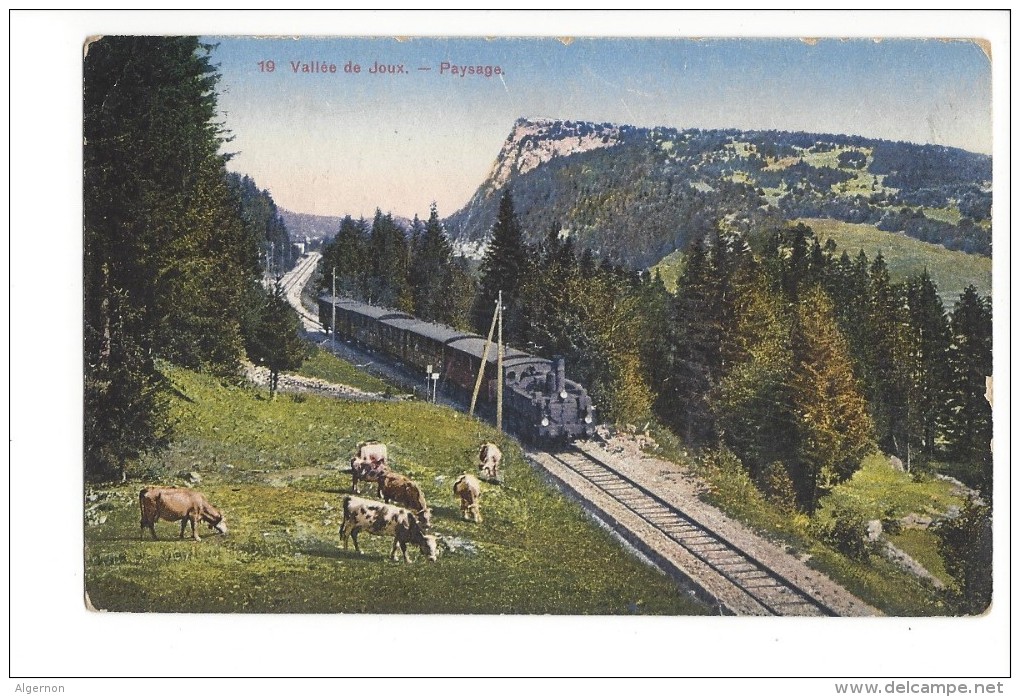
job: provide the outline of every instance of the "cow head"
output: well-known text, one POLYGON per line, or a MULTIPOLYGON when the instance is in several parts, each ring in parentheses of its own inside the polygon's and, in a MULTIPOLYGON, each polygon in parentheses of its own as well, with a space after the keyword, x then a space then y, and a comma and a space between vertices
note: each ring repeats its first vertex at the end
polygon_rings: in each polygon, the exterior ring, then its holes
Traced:
POLYGON ((210 506, 203 514, 203 520, 212 528, 216 530, 220 534, 227 534, 228 531, 224 516, 217 510, 210 506))
POLYGON ((431 528, 431 524, 432 516, 431 509, 425 508, 417 513, 421 526, 423 530, 427 530, 431 528))
POLYGON ((437 561, 438 551, 437 539, 435 535, 423 535, 422 540, 419 544, 422 553, 429 561, 433 562, 437 561))
POLYGON ((411 536, 411 540, 418 545, 423 555, 427 557, 429 561, 435 562, 437 558, 438 552, 437 539, 435 535, 425 534, 418 514, 412 513, 408 513, 408 520, 411 536))

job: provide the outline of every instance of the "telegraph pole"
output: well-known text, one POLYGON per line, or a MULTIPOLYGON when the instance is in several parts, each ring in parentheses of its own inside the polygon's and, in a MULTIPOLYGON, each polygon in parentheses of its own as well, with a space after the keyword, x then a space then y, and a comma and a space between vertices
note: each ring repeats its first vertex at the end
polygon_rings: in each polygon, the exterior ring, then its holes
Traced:
POLYGON ((469 416, 473 416, 474 411, 484 374, 488 355, 497 323, 497 319, 500 312, 500 304, 497 302, 496 308, 484 347, 478 375, 472 395, 469 411, 469 416))
POLYGON ((332 285, 331 308, 332 314, 330 331, 331 347, 331 352, 335 352, 335 336, 336 332, 335 328, 336 312, 336 270, 334 266, 332 269, 332 285))
POLYGON ((504 349, 502 341, 502 293, 500 290, 497 303, 498 330, 497 345, 497 404, 496 427, 498 431, 502 431, 503 370, 503 363, 504 349))

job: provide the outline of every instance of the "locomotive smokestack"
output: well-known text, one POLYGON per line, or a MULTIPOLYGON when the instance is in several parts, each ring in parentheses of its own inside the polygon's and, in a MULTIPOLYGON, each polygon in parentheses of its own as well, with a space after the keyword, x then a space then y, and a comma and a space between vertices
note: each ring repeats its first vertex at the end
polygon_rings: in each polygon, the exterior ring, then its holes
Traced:
POLYGON ((565 359, 561 356, 555 357, 556 365, 556 393, 561 394, 566 390, 565 381, 565 359))

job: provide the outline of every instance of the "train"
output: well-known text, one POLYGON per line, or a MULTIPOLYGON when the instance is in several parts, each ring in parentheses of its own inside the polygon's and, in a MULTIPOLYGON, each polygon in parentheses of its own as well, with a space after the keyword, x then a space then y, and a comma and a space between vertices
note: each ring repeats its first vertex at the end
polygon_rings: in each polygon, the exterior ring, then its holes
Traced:
MULTIPOLYGON (((485 350, 486 338, 441 324, 424 321, 406 313, 373 305, 349 298, 324 294, 318 298, 319 322, 337 338, 383 354, 402 366, 416 369, 423 375, 429 367, 439 375, 437 389, 466 402, 473 393, 485 350)), ((506 428, 526 442, 535 443, 563 442, 592 436, 595 432, 595 408, 584 386, 566 377, 563 357, 543 358, 505 345, 501 376, 497 375, 497 353, 494 343, 489 349, 478 399, 482 409, 491 412, 496 406, 498 379, 503 381, 503 416, 506 428)))

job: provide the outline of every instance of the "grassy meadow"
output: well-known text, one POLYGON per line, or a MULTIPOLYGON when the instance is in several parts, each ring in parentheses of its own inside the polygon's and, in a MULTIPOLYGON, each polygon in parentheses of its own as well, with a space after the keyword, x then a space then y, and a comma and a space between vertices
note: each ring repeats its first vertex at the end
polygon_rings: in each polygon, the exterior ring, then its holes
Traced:
POLYGON ((829 219, 804 218, 797 221, 810 226, 823 246, 828 238, 837 244, 837 256, 845 250, 853 258, 863 249, 871 262, 880 251, 887 264, 891 280, 897 283, 926 269, 936 284, 948 312, 967 285, 973 284, 981 295, 990 295, 992 290, 992 263, 989 257, 956 251, 899 234, 882 231, 872 225, 848 223, 829 219))
MULTIPOLYGON (((837 244, 837 257, 845 250, 853 258, 863 249, 871 262, 881 252, 889 270, 891 281, 899 282, 927 268, 948 311, 952 310, 953 305, 967 285, 973 284, 981 295, 990 295, 992 290, 992 266, 990 258, 948 249, 899 234, 882 231, 872 225, 848 223, 830 219, 798 219, 811 228, 822 244, 829 238, 837 244)), ((668 289, 674 293, 683 270, 684 254, 678 250, 666 256, 649 269, 654 272, 658 271, 668 289)))
POLYGON ((86 493, 85 581, 91 603, 101 610, 137 612, 389 613, 700 614, 707 612, 663 574, 636 559, 577 505, 554 490, 523 458, 520 449, 488 426, 449 409, 418 402, 353 402, 306 394, 282 394, 271 400, 266 390, 231 384, 170 366, 165 370, 177 393, 172 406, 177 436, 169 450, 139 462, 127 483, 90 488, 86 493), (340 472, 358 442, 370 438, 388 443, 393 467, 420 483, 434 512, 433 530, 440 535, 440 558, 435 564, 425 561, 416 548, 408 550, 414 565, 389 561, 391 539, 361 534, 363 557, 340 546, 341 501, 350 488, 350 476, 340 472), (159 540, 139 539, 138 490, 148 484, 183 484, 191 472, 199 476, 197 487, 225 514, 230 533, 221 537, 203 526, 201 542, 177 539, 178 524, 157 522, 159 540), (497 441, 505 452, 503 485, 483 483, 482 524, 463 521, 451 487, 459 473, 473 469, 480 442, 497 441))

